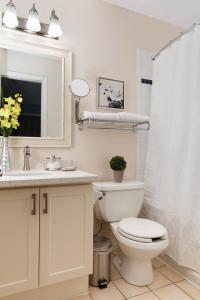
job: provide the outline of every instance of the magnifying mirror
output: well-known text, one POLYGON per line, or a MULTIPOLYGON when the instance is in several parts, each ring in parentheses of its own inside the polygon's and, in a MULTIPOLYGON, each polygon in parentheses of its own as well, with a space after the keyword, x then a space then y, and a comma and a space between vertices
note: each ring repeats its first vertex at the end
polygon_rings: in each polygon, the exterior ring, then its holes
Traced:
POLYGON ((81 79, 75 79, 71 82, 70 89, 70 90, 72 94, 74 97, 79 99, 87 96, 90 92, 90 87, 89 85, 85 80, 81 79))
POLYGON ((90 87, 88 83, 85 80, 81 79, 75 79, 71 82, 70 89, 71 93, 75 99, 75 112, 76 124, 80 124, 79 113, 80 99, 86 97, 90 92, 90 87))

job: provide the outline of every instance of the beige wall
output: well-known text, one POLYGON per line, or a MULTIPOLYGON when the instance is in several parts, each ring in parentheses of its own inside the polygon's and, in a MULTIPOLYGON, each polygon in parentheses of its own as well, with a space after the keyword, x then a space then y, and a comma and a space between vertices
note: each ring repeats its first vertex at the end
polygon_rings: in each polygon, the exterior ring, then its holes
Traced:
MULTIPOLYGON (((73 77, 80 77, 84 78, 90 82, 92 88, 92 92, 86 100, 83 100, 82 109, 95 110, 96 106, 96 76, 100 75, 107 77, 125 80, 125 101, 126 111, 135 112, 136 84, 136 49, 141 48, 151 51, 156 51, 179 32, 180 28, 129 11, 103 2, 98 0, 34 0, 39 11, 41 21, 48 22, 51 8, 55 8, 60 18, 64 33, 63 39, 74 52, 73 77)), ((131 133, 94 130, 86 130, 79 132, 73 121, 73 144, 71 149, 32 149, 32 167, 39 167, 45 157, 55 153, 65 159, 73 159, 80 169, 98 174, 100 179, 106 179, 111 178, 112 174, 108 166, 108 161, 113 154, 123 154, 128 162, 128 167, 126 173, 126 178, 133 178, 135 175, 135 135, 131 133)), ((29 9, 32 5, 32 0, 16 0, 18 15, 26 17, 29 9)), ((15 161, 14 167, 22 168, 23 153, 22 149, 15 149, 11 151, 12 161, 15 161)), ((0 1, 0 9, 3 10, 7 0, 0 1)))

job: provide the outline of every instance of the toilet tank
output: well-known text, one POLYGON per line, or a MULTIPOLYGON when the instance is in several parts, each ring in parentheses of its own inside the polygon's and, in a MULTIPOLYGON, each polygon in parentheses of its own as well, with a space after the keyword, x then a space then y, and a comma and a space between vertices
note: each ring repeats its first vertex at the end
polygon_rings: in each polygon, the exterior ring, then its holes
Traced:
POLYGON ((125 181, 121 183, 109 182, 100 182, 92 183, 95 191, 96 199, 94 208, 97 219, 102 220, 108 222, 112 222, 119 221, 123 218, 134 217, 138 216, 142 206, 144 193, 144 183, 137 181, 125 181))

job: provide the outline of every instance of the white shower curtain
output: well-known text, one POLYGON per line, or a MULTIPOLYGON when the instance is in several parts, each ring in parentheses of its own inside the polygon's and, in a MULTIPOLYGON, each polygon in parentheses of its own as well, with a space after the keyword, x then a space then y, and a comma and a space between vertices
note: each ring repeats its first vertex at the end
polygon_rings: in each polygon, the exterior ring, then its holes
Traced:
POLYGON ((200 27, 196 27, 192 32, 188 33, 170 46, 159 55, 154 63, 154 68, 151 109, 151 128, 149 137, 145 176, 145 213, 151 218, 158 221, 166 226, 168 230, 170 241, 170 245, 166 253, 179 264, 191 268, 200 272, 200 27))

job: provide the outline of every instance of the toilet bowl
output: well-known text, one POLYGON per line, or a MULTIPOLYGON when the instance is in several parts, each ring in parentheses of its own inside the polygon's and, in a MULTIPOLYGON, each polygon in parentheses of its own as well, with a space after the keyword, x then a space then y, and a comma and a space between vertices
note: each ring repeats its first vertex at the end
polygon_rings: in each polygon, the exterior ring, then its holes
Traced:
POLYGON ((121 222, 116 222, 110 223, 111 229, 117 241, 122 253, 114 258, 114 263, 119 272, 124 279, 128 282, 134 285, 143 286, 152 283, 154 278, 153 275, 151 259, 157 256, 163 252, 168 246, 169 242, 166 230, 163 226, 155 222, 149 220, 143 219, 130 218, 124 219, 121 222), (132 234, 120 230, 120 223, 125 221, 130 222, 129 229, 132 230, 132 234), (140 235, 138 230, 135 234, 134 227, 135 224, 142 229, 140 235), (161 233, 162 229, 164 231, 161 233), (153 236, 154 231, 154 238, 153 236))
POLYGON ((122 183, 108 182, 100 182, 94 183, 94 190, 96 191, 95 212, 97 219, 110 223, 111 229, 118 243, 121 252, 114 259, 114 264, 123 278, 128 282, 134 285, 142 286, 147 285, 153 282, 152 259, 160 254, 168 247, 169 243, 167 231, 164 226, 154 221, 140 218, 137 218, 142 207, 144 191, 144 185, 142 182, 134 181, 126 181, 122 183))

